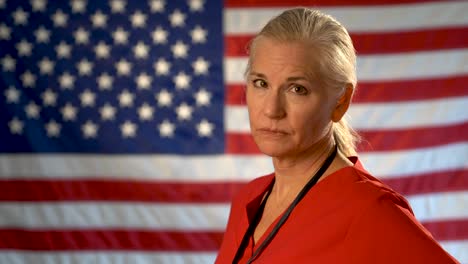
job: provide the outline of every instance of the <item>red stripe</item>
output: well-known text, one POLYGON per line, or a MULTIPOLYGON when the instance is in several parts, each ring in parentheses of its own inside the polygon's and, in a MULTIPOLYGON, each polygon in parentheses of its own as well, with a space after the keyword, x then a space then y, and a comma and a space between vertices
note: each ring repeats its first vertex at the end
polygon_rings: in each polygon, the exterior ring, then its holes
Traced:
MULTIPOLYGON (((217 251, 222 240, 223 232, 193 232, 185 231, 181 232, 171 231, 112 230, 39 230, 3 229, 0 232, 0 249, 36 250, 40 251, 49 250, 68 250, 72 251, 81 250, 91 250, 160 251, 217 251)), ((453 220, 422 223, 433 235, 438 241, 451 240, 462 240, 468 238, 468 220, 453 220)))
POLYGON ((363 131, 365 130, 358 131, 363 140, 359 146, 359 152, 372 151, 384 151, 403 150, 441 145, 464 141, 468 141, 468 122, 464 123, 434 127, 409 128, 401 129, 383 130, 363 131))
POLYGON ((242 183, 227 182, 217 183, 192 183, 188 182, 180 183, 172 183, 168 182, 160 183, 155 182, 114 180, 74 180, 52 179, 50 180, 0 180, 0 201, 21 201, 25 202, 48 201, 114 201, 137 202, 191 203, 226 203, 231 201, 232 194, 238 191, 242 183))
POLYGON ((218 250, 224 233, 220 232, 161 231, 151 230, 153 231, 131 230, 92 230, 88 229, 84 230, 39 230, 3 229, 0 232, 0 249, 42 250, 127 250, 150 251, 213 251, 218 250))
MULTIPOLYGON (((468 35, 468 27, 459 27, 457 28, 445 28, 410 31, 367 33, 361 33, 351 32, 351 36, 355 47, 359 55, 398 53, 404 52, 425 51, 445 49, 452 49, 468 47, 468 38, 459 37, 468 35)), ((250 40, 252 39, 253 35, 230 35, 225 37, 225 55, 229 57, 243 57, 247 56, 246 49, 250 40)))
POLYGON ((464 240, 468 238, 468 219, 462 219, 458 220, 448 220, 444 221, 426 222, 422 224, 430 231, 434 238, 440 242, 442 241, 455 240, 464 240))
MULTIPOLYGON (((432 79, 393 81, 365 82, 359 83, 353 101, 355 103, 368 103, 391 102, 397 102, 443 98, 460 96, 464 96, 468 95, 468 89, 466 89, 466 83, 468 83, 468 74, 461 76, 453 76, 444 78, 432 79)), ((229 105, 245 105, 245 84, 229 84, 227 87, 225 102, 229 105)))
POLYGON ((421 3, 436 2, 444 0, 377 0, 355 0, 351 1, 347 0, 290 0, 286 1, 282 0, 226 0, 224 3, 225 7, 241 7, 245 8, 266 7, 275 7, 298 6, 353 6, 376 5, 383 5, 402 4, 421 3))
POLYGON ((397 192, 404 195, 428 194, 433 193, 446 192, 463 191, 468 189, 468 169, 461 169, 459 170, 454 170, 437 172, 433 172, 429 174, 417 175, 387 179, 383 179, 384 182, 397 192))
MULTIPOLYGON (((468 140, 468 122, 463 123, 436 127, 411 128, 386 130, 364 131, 358 131, 363 139, 358 148, 359 152, 378 151, 383 151, 406 150, 410 149, 435 146, 453 143, 468 140)), ((232 154, 261 154, 252 137, 249 133, 230 133, 226 135, 226 152, 232 154)))
MULTIPOLYGON (((31 202, 60 201, 109 201, 142 202, 185 203, 229 203, 236 192, 243 186, 245 182, 225 182, 213 184, 209 183, 202 184, 198 183, 166 183, 119 181, 73 180, 0 180, 0 201, 31 202)), ((413 175, 409 177, 402 176, 398 178, 383 180, 391 187, 404 195, 464 190, 468 189, 468 170, 461 170, 437 172, 421 175, 413 175)))

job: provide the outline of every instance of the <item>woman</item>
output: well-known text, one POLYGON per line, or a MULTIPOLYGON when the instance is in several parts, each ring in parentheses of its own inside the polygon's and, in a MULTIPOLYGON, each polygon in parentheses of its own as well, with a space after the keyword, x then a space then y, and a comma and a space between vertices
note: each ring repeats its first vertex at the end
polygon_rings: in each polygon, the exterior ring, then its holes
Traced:
POLYGON ((440 247, 431 235, 415 218, 406 200, 366 172, 355 156, 356 135, 343 119, 348 108, 356 85, 355 54, 352 42, 345 28, 333 18, 318 11, 301 8, 286 11, 268 23, 250 44, 249 64, 246 73, 247 81, 246 96, 252 134, 260 150, 273 158, 274 173, 254 180, 245 186, 234 199, 225 235, 216 263, 420 263, 457 263, 454 259, 440 247))

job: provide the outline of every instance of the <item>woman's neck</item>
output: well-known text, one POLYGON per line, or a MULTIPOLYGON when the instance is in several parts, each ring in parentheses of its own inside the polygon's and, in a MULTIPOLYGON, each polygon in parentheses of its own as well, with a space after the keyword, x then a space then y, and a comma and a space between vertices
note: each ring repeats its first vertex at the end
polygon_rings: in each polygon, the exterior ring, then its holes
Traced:
MULTIPOLYGON (((273 187, 272 193, 278 201, 283 200, 289 200, 296 196, 307 182, 311 179, 320 168, 333 150, 335 144, 332 138, 327 138, 322 140, 306 151, 293 157, 285 157, 281 158, 277 157, 272 158, 275 170, 275 184, 273 187)), ((319 181, 340 168, 352 165, 347 158, 338 153, 331 165, 320 179, 319 181)))

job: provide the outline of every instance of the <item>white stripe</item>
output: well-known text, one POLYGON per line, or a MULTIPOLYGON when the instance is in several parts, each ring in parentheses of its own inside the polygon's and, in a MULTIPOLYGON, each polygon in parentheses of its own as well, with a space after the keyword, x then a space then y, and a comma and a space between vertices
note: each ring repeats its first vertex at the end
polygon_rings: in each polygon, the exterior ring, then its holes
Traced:
MULTIPOLYGON (((468 74, 468 49, 454 49, 450 50, 442 50, 422 52, 414 52, 401 54, 371 55, 358 55, 357 63, 358 86, 360 81, 396 80, 427 78, 436 78, 444 76, 448 76, 464 74, 468 74)), ((228 84, 233 84, 244 83, 244 73, 247 63, 247 57, 229 57, 224 60, 224 68, 225 79, 228 84)))
MULTIPOLYGON (((80 178, 148 180, 192 182, 215 181, 232 181, 249 180, 255 177, 267 174, 273 171, 271 158, 261 155, 194 156, 188 157, 175 156, 127 155, 100 156, 84 155, 47 155, 20 154, 16 155, 0 155, 1 179, 76 179, 80 178)), ((360 155, 361 159, 370 172, 379 178, 397 177, 403 175, 422 174, 437 171, 468 168, 468 143, 464 142, 442 146, 402 151, 374 152, 368 152, 360 155)))
MULTIPOLYGON (((130 203, 118 202, 55 202, 51 203, 45 202, 31 202, 27 203, 9 202, 2 202, 0 206, 0 228, 50 229, 113 228, 118 229, 123 228, 161 230, 198 230, 223 231, 226 225, 230 207, 230 204, 202 205, 130 203)), ((427 194, 415 196, 410 196, 408 200, 414 209, 417 219, 424 222, 430 221, 468 218, 468 210, 464 209, 468 203, 468 192, 454 192, 439 194, 427 194)))
POLYGON ((388 178, 395 178, 400 176, 417 175, 422 175, 425 173, 430 173, 447 170, 464 169, 468 169, 468 142, 452 144, 435 147, 401 151, 392 151, 367 153, 360 155, 360 157, 367 170, 376 177, 381 179, 388 178))
POLYGON ((413 209, 414 214, 419 221, 424 222, 455 219, 468 219, 468 210, 466 209, 468 205, 468 192, 448 192, 444 193, 435 193, 420 195, 407 196, 408 201, 413 209))
POLYGON ((214 263, 216 256, 216 252, 165 252, 159 252, 111 251, 104 252, 102 251, 81 251, 77 252, 69 251, 56 251, 52 252, 42 251, 24 251, 0 250, 0 263, 5 264, 28 264, 32 263, 37 264, 79 264, 88 263, 111 264, 198 264, 210 264, 214 263))
MULTIPOLYGON (((358 103, 352 104, 348 112, 349 121, 351 126, 357 130, 375 130, 394 129, 424 127, 439 126, 454 124, 463 123, 468 121, 468 96, 439 99, 391 103, 358 103)), ((244 105, 228 105, 225 110, 225 124, 227 132, 250 133, 250 128, 247 107, 244 105)))
POLYGON ((444 241, 440 243, 442 247, 454 257, 462 264, 468 264, 468 240, 462 240, 458 241, 444 241))
POLYGON ((51 203, 43 202, 30 202, 26 203, 8 202, 1 202, 0 207, 0 226, 4 228, 25 228, 54 229, 69 228, 73 229, 80 228, 129 228, 159 230, 206 230, 221 231, 225 229, 229 212, 229 206, 225 204, 205 204, 201 205, 171 204, 155 204, 130 202, 55 202, 51 203))
MULTIPOLYGON (((458 26, 460 26, 468 24, 468 2, 456 1, 448 3, 444 2, 434 3, 412 4, 388 6, 376 6, 366 7, 362 6, 354 7, 337 7, 323 8, 319 7, 319 9, 328 14, 333 16, 339 21, 351 32, 375 32, 409 30, 458 26)), ((254 34, 260 30, 271 18, 281 13, 284 9, 276 8, 229 8, 224 13, 224 29, 227 34, 254 34)))

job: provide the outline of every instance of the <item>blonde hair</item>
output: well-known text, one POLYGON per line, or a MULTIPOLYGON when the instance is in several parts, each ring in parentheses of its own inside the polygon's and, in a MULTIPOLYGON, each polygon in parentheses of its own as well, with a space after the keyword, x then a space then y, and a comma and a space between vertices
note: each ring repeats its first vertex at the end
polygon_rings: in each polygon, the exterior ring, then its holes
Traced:
MULTIPOLYGON (((316 61, 318 68, 314 73, 325 87, 332 89, 338 95, 343 94, 347 85, 351 85, 354 91, 357 83, 356 70, 356 56, 352 41, 346 29, 337 20, 330 16, 319 11, 306 8, 296 8, 285 11, 269 21, 250 43, 249 49, 253 50, 256 42, 258 38, 263 36, 283 42, 296 41, 304 42, 314 47, 314 51, 318 54, 318 61, 316 61)), ((344 117, 338 122, 332 124, 333 136, 341 152, 348 156, 356 155, 356 144, 359 139, 358 135, 348 124, 344 117)), ((250 55, 246 73, 250 72, 251 62, 251 55, 250 55)))

